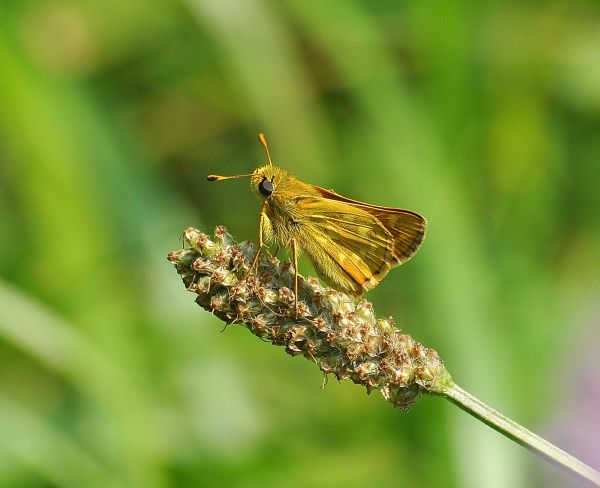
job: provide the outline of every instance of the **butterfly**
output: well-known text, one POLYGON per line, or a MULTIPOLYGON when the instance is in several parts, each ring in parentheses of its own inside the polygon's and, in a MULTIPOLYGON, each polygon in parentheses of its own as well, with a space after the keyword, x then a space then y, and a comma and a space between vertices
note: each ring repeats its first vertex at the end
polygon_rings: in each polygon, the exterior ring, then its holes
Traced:
POLYGON ((259 222, 259 247, 252 261, 249 272, 253 270, 266 243, 275 242, 280 246, 292 250, 295 270, 294 289, 296 317, 298 319, 298 257, 301 252, 308 257, 320 278, 331 287, 356 297, 374 288, 387 274, 389 270, 408 261, 420 247, 425 236, 427 220, 416 213, 408 210, 373 205, 350 199, 318 186, 302 182, 294 177, 286 170, 273 164, 265 136, 261 132, 258 139, 265 148, 268 163, 257 168, 251 173, 231 176, 209 175, 206 180, 213 181, 249 177, 252 190, 261 202, 259 222))

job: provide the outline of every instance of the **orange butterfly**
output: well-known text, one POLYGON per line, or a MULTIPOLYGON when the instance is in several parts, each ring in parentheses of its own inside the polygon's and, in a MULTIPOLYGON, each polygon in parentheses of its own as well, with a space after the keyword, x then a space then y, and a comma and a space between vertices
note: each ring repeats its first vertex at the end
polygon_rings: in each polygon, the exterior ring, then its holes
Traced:
POLYGON ((295 295, 296 317, 298 317, 298 285, 297 262, 300 251, 308 256, 320 278, 334 288, 357 297, 377 286, 390 269, 408 261, 420 247, 424 238, 427 222, 423 217, 411 211, 393 208, 376 206, 349 199, 329 190, 302 182, 293 177, 285 170, 273 164, 265 136, 261 133, 259 139, 267 152, 268 164, 258 167, 253 173, 233 176, 208 175, 207 180, 214 181, 250 176, 251 187, 261 202, 259 232, 259 246, 249 271, 255 267, 265 242, 274 241, 281 246, 292 249, 295 269, 295 295))

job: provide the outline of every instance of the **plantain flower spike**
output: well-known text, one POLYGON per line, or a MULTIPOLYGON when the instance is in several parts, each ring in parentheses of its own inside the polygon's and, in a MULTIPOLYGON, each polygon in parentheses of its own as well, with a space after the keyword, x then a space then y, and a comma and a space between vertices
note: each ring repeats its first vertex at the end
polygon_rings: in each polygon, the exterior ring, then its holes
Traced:
POLYGON ((326 377, 332 375, 339 380, 349 379, 355 383, 364 385, 368 393, 378 389, 385 400, 406 411, 423 393, 440 394, 453 382, 437 352, 422 345, 396 328, 392 318, 377 318, 371 303, 365 300, 358 301, 334 289, 322 287, 317 279, 299 277, 299 318, 296 319, 294 295, 294 269, 292 264, 264 254, 253 273, 248 273, 249 265, 256 250, 250 242, 236 243, 223 226, 217 226, 212 237, 190 226, 183 232, 184 248, 169 253, 168 259, 175 267, 188 291, 196 294, 196 303, 228 324, 241 324, 258 337, 279 346, 284 346, 287 353, 293 356, 302 355, 316 364, 326 377))

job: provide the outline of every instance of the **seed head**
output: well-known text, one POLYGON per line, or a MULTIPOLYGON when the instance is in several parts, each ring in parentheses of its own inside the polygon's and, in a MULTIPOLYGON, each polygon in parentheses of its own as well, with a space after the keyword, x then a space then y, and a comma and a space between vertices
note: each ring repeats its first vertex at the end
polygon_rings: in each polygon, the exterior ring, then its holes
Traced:
POLYGON ((247 242, 236 243, 223 226, 218 226, 212 237, 192 227, 186 229, 182 235, 186 247, 169 253, 168 260, 173 263, 188 291, 193 292, 199 305, 228 324, 241 324, 257 336, 276 345, 284 346, 287 353, 294 356, 301 355, 316 363, 324 375, 334 375, 338 380, 349 379, 355 383, 364 385, 368 392, 378 388, 384 398, 395 406, 406 410, 424 393, 439 393, 453 382, 436 351, 425 347, 396 328, 392 318, 377 318, 371 303, 365 300, 358 301, 334 289, 322 287, 317 279, 299 277, 298 293, 299 313, 296 320, 294 289, 294 266, 263 254, 252 274, 247 273, 255 252, 253 245, 247 242))

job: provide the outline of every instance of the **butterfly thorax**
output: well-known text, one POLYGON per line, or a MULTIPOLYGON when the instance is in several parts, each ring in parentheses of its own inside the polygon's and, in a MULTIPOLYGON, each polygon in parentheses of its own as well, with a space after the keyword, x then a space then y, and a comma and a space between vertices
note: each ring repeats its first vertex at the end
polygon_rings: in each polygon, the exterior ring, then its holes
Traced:
POLYGON ((263 233, 266 240, 276 240, 281 246, 289 246, 290 241, 301 231, 304 216, 297 204, 298 200, 307 196, 316 196, 317 194, 313 187, 298 180, 292 176, 284 169, 277 166, 267 165, 256 169, 251 178, 251 186, 253 191, 263 204, 266 218, 263 224, 263 233), (266 179, 271 183, 272 192, 268 197, 260 191, 260 184, 266 179))

